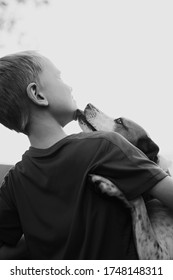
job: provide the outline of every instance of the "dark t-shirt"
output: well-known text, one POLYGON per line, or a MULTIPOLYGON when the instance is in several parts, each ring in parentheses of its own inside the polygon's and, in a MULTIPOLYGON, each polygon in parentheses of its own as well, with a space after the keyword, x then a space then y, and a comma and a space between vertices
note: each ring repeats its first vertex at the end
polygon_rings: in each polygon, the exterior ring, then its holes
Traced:
POLYGON ((136 259, 137 256, 133 240, 131 217, 129 212, 118 199, 97 193, 88 180, 88 174, 98 174, 104 176, 112 181, 124 192, 128 199, 132 199, 150 189, 159 181, 167 175, 155 164, 147 159, 144 154, 119 135, 115 133, 94 132, 74 134, 63 139, 48 149, 37 149, 32 147, 23 155, 22 159, 9 173, 5 178, 0 190, 0 241, 9 244, 16 244, 23 232, 32 259, 136 259))

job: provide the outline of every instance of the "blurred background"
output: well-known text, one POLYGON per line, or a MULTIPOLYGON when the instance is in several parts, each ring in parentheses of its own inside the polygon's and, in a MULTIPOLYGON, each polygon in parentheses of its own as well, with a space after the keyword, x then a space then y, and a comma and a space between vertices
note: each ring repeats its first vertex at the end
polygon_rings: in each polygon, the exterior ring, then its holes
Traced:
MULTIPOLYGON (((0 56, 19 51, 31 49, 37 50, 51 59, 62 73, 62 77, 73 89, 73 94, 78 104, 79 108, 83 109, 90 102, 106 113, 115 118, 122 116, 132 119, 144 127, 152 138, 160 147, 161 153, 169 159, 173 159, 173 134, 172 121, 173 113, 172 106, 173 82, 173 2, 165 0, 136 1, 116 0, 0 0, 0 56)), ((20 160, 22 155, 29 146, 29 142, 25 136, 9 130, 0 125, 0 163, 15 163, 20 160)), ((80 128, 76 122, 72 122, 65 129, 68 134, 80 132, 80 128)))

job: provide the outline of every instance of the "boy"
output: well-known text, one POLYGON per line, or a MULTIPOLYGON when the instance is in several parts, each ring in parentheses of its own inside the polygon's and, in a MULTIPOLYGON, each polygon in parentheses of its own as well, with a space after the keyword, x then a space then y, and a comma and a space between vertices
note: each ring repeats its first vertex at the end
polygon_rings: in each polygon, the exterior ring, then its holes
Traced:
POLYGON ((7 127, 27 135, 31 144, 30 148, 5 178, 0 190, 0 240, 2 245, 6 244, 12 246, 16 245, 20 238, 24 234, 28 250, 32 259, 138 259, 134 245, 130 214, 119 202, 111 198, 97 194, 88 181, 88 174, 93 173, 102 175, 110 179, 124 192, 128 199, 132 199, 136 196, 148 191, 157 198, 161 198, 163 202, 172 207, 173 189, 173 183, 162 170, 149 160, 137 149, 117 133, 108 133, 100 132, 75 134, 67 136, 62 128, 76 117, 77 106, 71 94, 72 89, 62 81, 59 70, 46 58, 35 52, 23 52, 0 58, 0 122, 7 127), (167 196, 167 188, 171 192, 167 196))

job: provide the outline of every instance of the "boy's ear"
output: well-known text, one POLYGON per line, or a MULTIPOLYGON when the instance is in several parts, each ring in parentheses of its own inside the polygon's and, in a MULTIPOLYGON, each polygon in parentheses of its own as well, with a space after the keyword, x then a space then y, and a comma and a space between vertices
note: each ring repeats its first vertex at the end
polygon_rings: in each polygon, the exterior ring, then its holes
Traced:
POLYGON ((28 96, 32 101, 33 102, 38 105, 43 106, 48 106, 48 101, 47 99, 42 92, 41 93, 36 83, 33 82, 28 85, 26 91, 27 89, 27 94, 28 96))

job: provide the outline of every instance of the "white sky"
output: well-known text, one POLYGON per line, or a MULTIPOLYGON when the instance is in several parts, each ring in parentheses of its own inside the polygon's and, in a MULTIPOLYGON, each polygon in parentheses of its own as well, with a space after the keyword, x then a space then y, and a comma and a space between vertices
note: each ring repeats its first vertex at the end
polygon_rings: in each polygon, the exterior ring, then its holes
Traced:
MULTIPOLYGON (((31 6, 22 6, 17 10, 12 5, 11 12, 17 12, 20 20, 14 32, 9 37, 4 33, 2 38, 6 44, 5 48, 0 50, 0 56, 11 52, 28 49, 36 49, 53 60, 62 73, 63 79, 72 86, 74 95, 79 107, 83 109, 88 102, 92 103, 106 113, 113 117, 123 116, 134 120, 144 127, 149 133, 151 137, 161 147, 161 153, 173 158, 173 131, 172 124, 173 64, 173 1, 147 0, 143 1, 91 0, 52 0, 52 4, 48 7, 37 10, 31 6), (17 36, 21 30, 25 30, 27 35, 23 37, 22 46, 17 45, 17 36)), ((7 163, 14 163, 21 159, 21 156, 29 146, 29 142, 25 136, 10 131, 0 126, 1 143, 0 150, 0 162, 7 163)), ((72 123, 65 128, 68 134, 81 131, 76 123, 72 123)))

